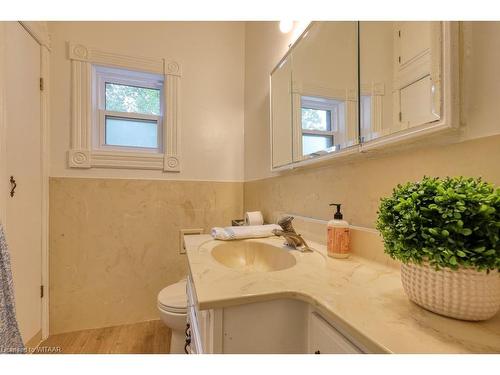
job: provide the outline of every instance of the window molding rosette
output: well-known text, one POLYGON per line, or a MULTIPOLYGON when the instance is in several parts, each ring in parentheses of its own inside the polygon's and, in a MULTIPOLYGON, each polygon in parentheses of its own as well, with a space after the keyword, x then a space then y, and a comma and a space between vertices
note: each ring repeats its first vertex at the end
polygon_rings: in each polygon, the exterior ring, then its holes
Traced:
POLYGON ((180 64, 175 60, 164 58, 150 58, 133 56, 114 53, 72 42, 68 42, 68 57, 71 62, 71 140, 68 152, 68 164, 70 168, 90 168, 94 167, 109 168, 154 169, 162 170, 166 172, 180 172, 180 128, 179 124, 180 104, 179 91, 182 72, 180 64), (92 70, 92 65, 97 65, 121 68, 164 75, 164 104, 165 111, 163 121, 163 153, 151 154, 123 151, 102 151, 94 150, 92 142, 94 129, 93 122, 93 110, 96 105, 92 94, 94 85, 92 70))

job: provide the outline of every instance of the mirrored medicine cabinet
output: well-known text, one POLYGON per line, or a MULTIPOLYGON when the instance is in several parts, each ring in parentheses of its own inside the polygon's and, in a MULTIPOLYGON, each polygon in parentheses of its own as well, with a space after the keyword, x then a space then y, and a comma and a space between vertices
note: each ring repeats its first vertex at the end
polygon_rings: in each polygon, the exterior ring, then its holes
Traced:
POLYGON ((456 101, 452 95, 456 80, 456 25, 452 22, 428 21, 389 22, 381 21, 331 21, 311 23, 271 72, 270 83, 272 170, 281 170, 386 147, 391 144, 409 142, 421 137, 453 130, 457 122, 451 120, 456 101))

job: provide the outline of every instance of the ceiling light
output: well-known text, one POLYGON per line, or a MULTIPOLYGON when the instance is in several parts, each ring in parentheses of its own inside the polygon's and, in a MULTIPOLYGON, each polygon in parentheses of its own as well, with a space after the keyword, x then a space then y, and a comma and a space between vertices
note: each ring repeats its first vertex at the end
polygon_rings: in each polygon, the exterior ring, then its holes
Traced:
POLYGON ((281 32, 283 33, 287 33, 291 31, 294 25, 294 22, 292 21, 280 21, 279 27, 281 32))

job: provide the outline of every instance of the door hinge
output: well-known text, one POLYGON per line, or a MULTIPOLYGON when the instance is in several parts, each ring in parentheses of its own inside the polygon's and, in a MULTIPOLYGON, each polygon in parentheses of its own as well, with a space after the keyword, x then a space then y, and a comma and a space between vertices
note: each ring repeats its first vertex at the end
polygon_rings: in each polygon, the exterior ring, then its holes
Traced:
POLYGON ((398 62, 401 63, 401 56, 398 56, 398 62))
POLYGON ((399 122, 402 122, 402 112, 399 112, 399 122))
POLYGON ((42 284, 40 287, 40 298, 43 298, 44 296, 44 287, 42 284))
POLYGON ((401 30, 398 30, 398 37, 401 37, 401 30))
POLYGON ((40 91, 43 91, 44 89, 44 81, 43 77, 40 77, 39 83, 40 91))

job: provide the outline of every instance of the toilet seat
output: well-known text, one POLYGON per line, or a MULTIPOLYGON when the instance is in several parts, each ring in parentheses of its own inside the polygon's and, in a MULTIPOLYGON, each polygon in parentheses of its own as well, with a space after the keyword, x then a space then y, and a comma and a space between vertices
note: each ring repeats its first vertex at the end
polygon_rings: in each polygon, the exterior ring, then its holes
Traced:
POLYGON ((168 286, 161 290, 158 296, 158 308, 162 310, 170 313, 186 315, 187 311, 186 279, 185 279, 173 284, 168 286))

